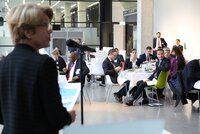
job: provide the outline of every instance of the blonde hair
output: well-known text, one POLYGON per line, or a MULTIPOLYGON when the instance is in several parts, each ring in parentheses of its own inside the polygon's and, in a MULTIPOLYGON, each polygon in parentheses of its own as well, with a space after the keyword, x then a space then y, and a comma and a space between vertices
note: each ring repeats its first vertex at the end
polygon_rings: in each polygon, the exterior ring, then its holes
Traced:
POLYGON ((42 18, 42 14, 43 14, 47 15, 50 20, 51 20, 53 16, 53 12, 51 8, 49 7, 43 7, 36 4, 26 3, 27 4, 23 4, 13 7, 15 8, 12 8, 8 16, 7 15, 7 20, 10 30, 13 42, 16 43, 18 43, 23 40, 28 38, 24 35, 24 30, 31 30, 34 32, 36 27, 41 24, 42 18))

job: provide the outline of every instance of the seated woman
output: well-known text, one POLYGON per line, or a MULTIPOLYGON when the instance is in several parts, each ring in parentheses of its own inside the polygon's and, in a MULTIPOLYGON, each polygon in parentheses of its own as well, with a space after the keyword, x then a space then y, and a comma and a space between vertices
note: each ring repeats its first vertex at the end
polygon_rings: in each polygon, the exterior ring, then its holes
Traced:
POLYGON ((137 67, 135 66, 139 67, 141 63, 139 59, 138 57, 137 59, 137 54, 136 49, 131 49, 130 56, 130 58, 127 58, 125 62, 125 69, 131 69, 137 67))
POLYGON ((60 49, 56 48, 52 51, 52 57, 56 63, 57 70, 61 71, 65 71, 66 69, 66 63, 62 57, 61 58, 59 50, 60 49))
POLYGON ((177 61, 177 71, 179 71, 183 70, 186 64, 185 59, 180 49, 176 46, 175 46, 172 48, 171 55, 175 57, 177 61))

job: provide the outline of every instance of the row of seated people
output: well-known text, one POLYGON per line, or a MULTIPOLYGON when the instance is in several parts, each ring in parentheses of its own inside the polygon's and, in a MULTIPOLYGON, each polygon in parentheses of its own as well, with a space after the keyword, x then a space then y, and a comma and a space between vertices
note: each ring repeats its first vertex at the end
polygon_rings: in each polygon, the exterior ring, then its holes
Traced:
MULTIPOLYGON (((154 78, 156 79, 161 71, 168 71, 170 70, 169 78, 174 75, 175 75, 177 70, 182 70, 185 66, 185 60, 179 48, 177 47, 173 47, 172 51, 170 53, 170 50, 167 46, 166 48, 157 50, 157 57, 156 68, 154 72, 148 79, 148 80, 152 80, 154 78), (161 64, 160 62, 161 60, 161 64)), ((111 63, 110 66, 109 64, 110 68, 106 67, 108 63, 108 58, 112 64, 115 60, 117 56, 113 57, 111 56, 116 55, 117 55, 117 52, 114 50, 111 51, 110 50, 108 56, 107 60, 105 60, 103 64, 103 68, 105 73, 105 75, 110 75, 111 79, 113 83, 117 83, 116 78, 117 80, 118 74, 118 73, 121 69, 121 67, 111 66, 111 63)), ((125 69, 132 68, 133 64, 136 64, 138 67, 140 63, 140 62, 138 58, 136 56, 136 51, 137 50, 133 49, 130 54, 130 59, 127 59, 125 65, 125 69), (132 57, 134 60, 135 58, 135 62, 131 62, 132 57)), ((133 99, 126 103, 128 105, 132 105, 132 102, 138 98, 138 96, 145 90, 143 90, 146 85, 146 81, 139 81, 136 87, 133 88, 137 90, 137 92, 133 98, 133 99)), ((125 96, 127 91, 127 89, 123 89, 125 88, 122 89, 118 91, 120 92, 114 93, 114 95, 117 101, 122 102, 122 96, 125 96)), ((143 96, 145 99, 141 102, 144 104, 148 103, 148 100, 146 100, 145 92, 143 96)), ((161 92, 159 93, 158 94, 161 99, 163 96, 162 91, 164 90, 158 90, 161 92)), ((148 53, 148 51, 145 52, 148 53)))
MULTIPOLYGON (((103 65, 102 65, 105 75, 109 75, 113 83, 117 83, 118 72, 120 72, 122 68, 119 66, 115 67, 115 66, 113 63, 113 62, 116 58, 117 57, 117 53, 115 49, 111 49, 108 54, 108 56, 103 63, 103 65)), ((156 69, 153 73, 148 79, 148 80, 152 80, 154 78, 156 79, 160 72, 163 71, 169 71, 170 69, 170 63, 169 59, 168 59, 164 57, 164 50, 162 49, 158 49, 157 52, 158 61, 156 63, 156 69)), ((134 100, 136 100, 141 93, 142 92, 144 91, 144 88, 146 84, 146 81, 139 81, 136 88, 138 89, 135 89, 135 86, 133 90, 137 90, 136 95, 132 97, 133 99, 125 103, 128 105, 132 105, 134 100)), ((119 90, 120 91, 114 93, 114 96, 117 101, 122 103, 122 97, 126 95, 129 90, 124 87, 123 88, 119 90)), ((144 98, 143 103, 147 103, 148 100, 146 100, 145 92, 143 96, 144 98)), ((124 82, 128 85, 127 87, 129 87, 129 85, 130 81, 128 80, 124 82)))

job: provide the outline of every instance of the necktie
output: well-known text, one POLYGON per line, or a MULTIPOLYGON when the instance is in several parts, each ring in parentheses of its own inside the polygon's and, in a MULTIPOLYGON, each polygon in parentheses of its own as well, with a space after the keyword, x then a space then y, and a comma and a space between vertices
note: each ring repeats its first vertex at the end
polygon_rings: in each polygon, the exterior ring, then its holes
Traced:
POLYGON ((67 80, 68 80, 70 76, 70 72, 72 68, 74 65, 74 63, 72 63, 70 68, 67 74, 67 80))
POLYGON ((160 40, 161 41, 159 37, 158 40, 158 47, 162 47, 161 46, 160 40))

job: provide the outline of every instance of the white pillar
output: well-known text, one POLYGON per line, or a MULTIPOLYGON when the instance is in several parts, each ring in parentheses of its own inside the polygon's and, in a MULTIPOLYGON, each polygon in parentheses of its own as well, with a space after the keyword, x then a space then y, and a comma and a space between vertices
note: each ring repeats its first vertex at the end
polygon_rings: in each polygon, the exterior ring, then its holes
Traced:
MULTIPOLYGON (((70 15, 71 4, 69 3, 65 3, 65 11, 64 12, 65 16, 64 20, 65 18, 65 22, 71 22, 71 13, 70 15)), ((71 23, 65 23, 65 27, 71 27, 71 23)))
MULTIPOLYGON (((55 20, 56 22, 60 22, 61 21, 62 13, 60 8, 56 8, 55 13, 55 20)), ((61 23, 56 23, 59 24, 61 23)))
MULTIPOLYGON (((79 2, 77 3, 78 11, 78 22, 86 22, 86 9, 88 5, 86 2, 79 2)), ((78 27, 86 27, 86 23, 78 23, 78 27)))
POLYGON ((138 0, 137 3, 137 48, 138 54, 140 54, 144 52, 146 47, 149 46, 154 46, 152 45, 153 41, 153 0, 138 0))

